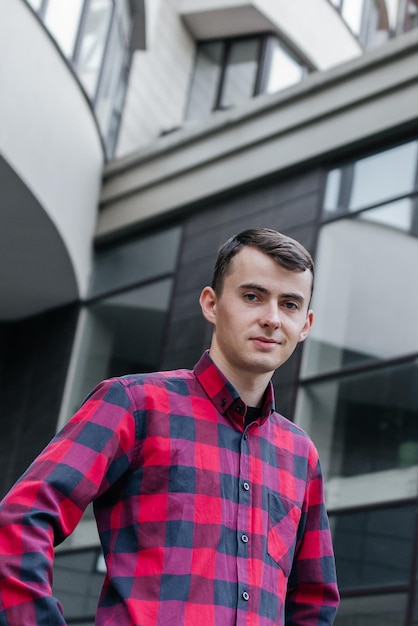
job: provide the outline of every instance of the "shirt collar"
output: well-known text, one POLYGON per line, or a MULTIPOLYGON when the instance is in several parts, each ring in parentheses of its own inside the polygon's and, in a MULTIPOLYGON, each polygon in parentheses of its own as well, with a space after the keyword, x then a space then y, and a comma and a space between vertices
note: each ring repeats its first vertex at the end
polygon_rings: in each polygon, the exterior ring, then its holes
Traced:
MULTIPOLYGON (((215 406, 219 413, 232 417, 235 422, 238 421, 243 425, 246 408, 237 391, 215 364, 211 358, 208 351, 206 351, 195 366, 194 371, 196 377, 204 390, 215 406)), ((266 389, 263 399, 262 407, 260 417, 260 425, 264 422, 275 409, 274 400, 274 392, 272 383, 270 382, 266 389)))

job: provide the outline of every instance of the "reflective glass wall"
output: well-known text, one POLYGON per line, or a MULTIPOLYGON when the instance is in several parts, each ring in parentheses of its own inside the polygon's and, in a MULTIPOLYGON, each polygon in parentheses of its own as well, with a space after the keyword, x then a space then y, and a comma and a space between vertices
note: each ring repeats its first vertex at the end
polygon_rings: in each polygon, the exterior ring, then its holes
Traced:
POLYGON ((340 165, 328 172, 316 258, 316 282, 313 305, 316 317, 311 335, 304 347, 301 388, 298 399, 297 420, 312 436, 320 452, 326 484, 326 496, 333 532, 339 580, 343 601, 335 626, 409 625, 413 605, 417 531, 418 457, 418 278, 418 141, 414 140, 340 165))
POLYGON ((113 156, 125 95, 131 54, 129 50, 131 27, 131 13, 129 0, 27 0, 39 17, 54 39, 77 76, 94 109, 99 125, 108 157, 113 156))

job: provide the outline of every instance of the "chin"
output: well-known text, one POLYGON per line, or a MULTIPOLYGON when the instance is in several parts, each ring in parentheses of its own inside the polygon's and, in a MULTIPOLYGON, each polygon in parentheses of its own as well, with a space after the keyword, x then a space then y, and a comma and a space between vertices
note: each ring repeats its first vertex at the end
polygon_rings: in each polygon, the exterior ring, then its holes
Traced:
POLYGON ((248 363, 249 369, 255 373, 262 374, 272 373, 273 372, 280 367, 283 362, 282 360, 261 358, 253 360, 251 363, 248 363))

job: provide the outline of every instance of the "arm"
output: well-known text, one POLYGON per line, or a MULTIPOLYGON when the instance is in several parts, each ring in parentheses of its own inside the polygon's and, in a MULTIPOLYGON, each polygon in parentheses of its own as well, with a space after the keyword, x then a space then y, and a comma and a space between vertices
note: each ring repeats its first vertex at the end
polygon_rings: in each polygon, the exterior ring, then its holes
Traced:
POLYGON ((301 519, 299 525, 295 554, 291 573, 289 577, 285 611, 285 620, 286 626, 332 626, 339 603, 339 597, 330 529, 324 501, 323 483, 319 461, 314 448, 309 462, 309 473, 301 519))
POLYGON ((34 626, 40 624, 65 624, 60 604, 51 594, 54 547, 65 539, 75 528, 88 504, 100 495, 128 469, 133 459, 135 443, 135 424, 128 397, 123 386, 118 381, 106 381, 98 386, 81 408, 31 465, 0 504, 0 626, 34 626))

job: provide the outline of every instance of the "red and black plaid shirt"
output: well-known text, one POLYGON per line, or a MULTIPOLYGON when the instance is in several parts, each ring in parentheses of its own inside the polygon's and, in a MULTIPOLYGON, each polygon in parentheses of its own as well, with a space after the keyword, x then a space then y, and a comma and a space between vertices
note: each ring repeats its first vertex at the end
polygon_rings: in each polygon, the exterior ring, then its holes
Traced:
POLYGON ((29 626, 65 623, 59 602, 51 596, 53 548, 73 531, 88 503, 93 502, 107 566, 107 572, 96 618, 97 626, 266 626, 288 624, 304 626, 331 625, 339 602, 330 532, 323 498, 323 486, 316 449, 303 431, 274 411, 272 386, 268 387, 259 420, 244 428, 245 405, 206 352, 193 371, 184 370, 122 377, 100 383, 78 412, 46 448, 0 504, 0 625, 5 626, 29 626))

